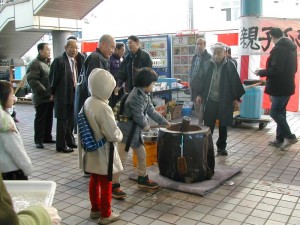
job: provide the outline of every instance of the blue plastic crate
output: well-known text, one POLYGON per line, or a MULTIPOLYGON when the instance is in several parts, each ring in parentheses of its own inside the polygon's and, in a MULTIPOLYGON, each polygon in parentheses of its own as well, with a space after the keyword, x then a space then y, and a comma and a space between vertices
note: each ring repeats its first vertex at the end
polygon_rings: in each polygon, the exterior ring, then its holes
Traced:
POLYGON ((192 113, 192 108, 182 108, 181 113, 182 116, 190 116, 192 113))
POLYGON ((245 89, 246 93, 242 96, 242 102, 240 105, 240 117, 254 119, 260 119, 261 116, 263 112, 262 106, 263 94, 263 87, 261 86, 255 86, 257 87, 252 87, 248 89, 245 89))

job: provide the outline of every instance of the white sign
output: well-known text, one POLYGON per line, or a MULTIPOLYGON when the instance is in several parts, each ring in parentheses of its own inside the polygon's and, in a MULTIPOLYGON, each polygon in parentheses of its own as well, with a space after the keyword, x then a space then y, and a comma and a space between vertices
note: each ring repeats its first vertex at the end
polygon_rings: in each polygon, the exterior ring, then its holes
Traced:
POLYGON ((174 43, 173 41, 174 45, 187 45, 188 43, 188 37, 174 37, 174 43))
POLYGON ((300 54, 300 20, 291 19, 269 18, 244 17, 243 17, 242 16, 239 34, 239 45, 240 55, 262 55, 269 54, 270 50, 272 50, 273 46, 269 32, 272 27, 277 27, 281 28, 285 36, 289 38, 296 44, 297 48, 298 54, 300 54))

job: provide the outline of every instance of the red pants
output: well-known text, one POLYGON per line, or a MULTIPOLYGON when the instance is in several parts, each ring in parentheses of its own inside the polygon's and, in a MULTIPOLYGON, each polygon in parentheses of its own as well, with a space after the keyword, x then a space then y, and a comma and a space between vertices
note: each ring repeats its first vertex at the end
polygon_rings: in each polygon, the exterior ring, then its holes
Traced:
POLYGON ((112 184, 111 180, 109 183, 108 178, 108 176, 106 175, 91 174, 90 178, 89 189, 89 194, 90 200, 92 207, 91 211, 95 212, 99 211, 101 215, 102 218, 105 218, 110 217, 111 213, 111 209, 112 191, 112 184), (101 197, 100 194, 100 188, 101 190, 101 197))

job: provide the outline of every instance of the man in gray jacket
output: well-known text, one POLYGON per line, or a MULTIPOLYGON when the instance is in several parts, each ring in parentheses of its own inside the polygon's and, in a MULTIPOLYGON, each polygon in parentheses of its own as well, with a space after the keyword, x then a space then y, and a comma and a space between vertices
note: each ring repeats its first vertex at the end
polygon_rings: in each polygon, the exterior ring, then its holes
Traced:
POLYGON ((195 78, 197 79, 201 77, 203 73, 204 68, 204 64, 207 60, 211 59, 212 55, 206 50, 206 42, 204 38, 198 38, 196 42, 196 52, 192 59, 189 79, 191 88, 191 99, 194 103, 194 108, 196 113, 198 117, 198 124, 201 125, 203 124, 203 104, 199 104, 196 100, 196 92, 195 88, 192 87, 192 84, 195 78))
POLYGON ((26 77, 27 75, 27 81, 32 90, 33 94, 33 102, 35 107, 36 113, 34 123, 34 140, 37 148, 44 148, 43 143, 56 143, 52 138, 51 131, 52 133, 53 115, 53 100, 51 96, 49 79, 50 65, 50 55, 51 51, 49 45, 46 43, 39 43, 37 47, 38 51, 38 55, 30 64, 27 70, 26 77))

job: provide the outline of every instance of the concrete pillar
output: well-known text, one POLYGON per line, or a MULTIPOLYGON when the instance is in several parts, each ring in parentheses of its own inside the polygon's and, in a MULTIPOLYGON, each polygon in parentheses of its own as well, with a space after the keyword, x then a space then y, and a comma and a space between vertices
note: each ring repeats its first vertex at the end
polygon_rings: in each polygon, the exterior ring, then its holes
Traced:
POLYGON ((53 57, 55 58, 63 54, 65 50, 65 45, 68 37, 72 35, 72 32, 68 31, 58 31, 54 30, 56 31, 52 31, 52 35, 53 51, 53 57))
MULTIPOLYGON (((243 18, 242 17, 246 19, 246 17, 261 17, 262 13, 262 0, 240 0, 240 11, 241 9, 240 17, 243 18)), ((249 64, 250 56, 248 55, 239 55, 239 57, 240 63, 237 63, 241 66, 239 66, 240 70, 240 77, 243 82, 245 79, 249 79, 249 70, 244 68, 248 68, 249 64)), ((242 19, 240 19, 240 27, 244 27, 243 21, 245 21, 246 20, 242 19)))
POLYGON ((240 3, 241 14, 240 12, 241 17, 250 16, 256 16, 260 17, 262 14, 262 0, 241 0, 240 3))

